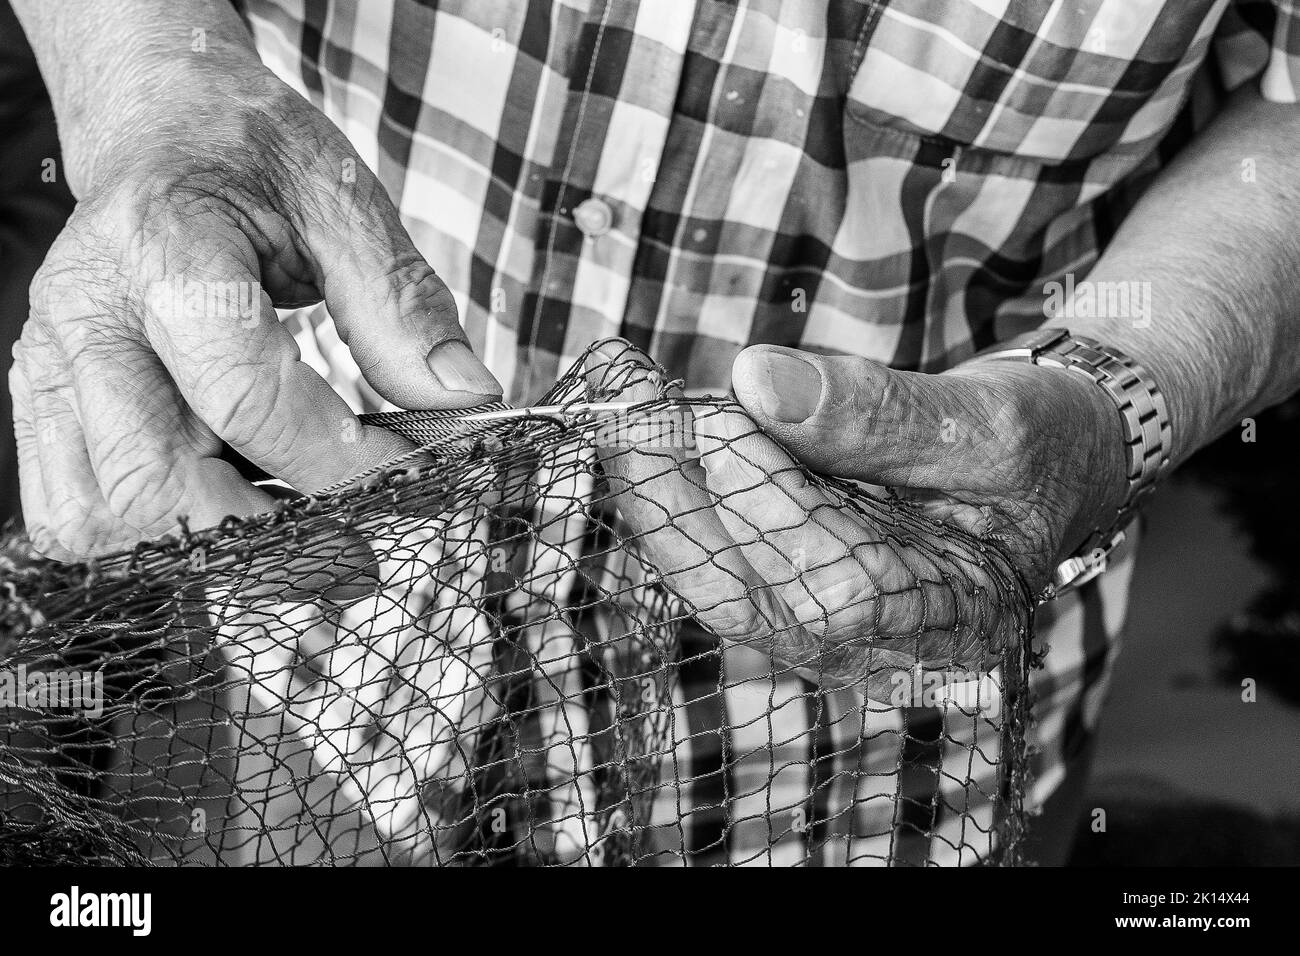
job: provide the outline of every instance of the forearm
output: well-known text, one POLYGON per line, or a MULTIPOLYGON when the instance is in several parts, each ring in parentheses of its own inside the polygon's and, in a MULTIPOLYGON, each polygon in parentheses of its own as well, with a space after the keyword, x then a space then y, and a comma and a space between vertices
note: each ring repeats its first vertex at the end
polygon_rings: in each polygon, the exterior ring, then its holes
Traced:
POLYGON ((70 184, 79 196, 89 187, 103 158, 116 144, 130 141, 130 127, 150 104, 168 96, 171 84, 205 66, 236 62, 256 63, 256 56, 249 33, 228 0, 11 0, 34 50, 55 108, 70 184))
POLYGON ((1148 369, 1166 396, 1172 425, 1174 465, 1255 411, 1282 400, 1300 387, 1300 185, 1296 156, 1300 153, 1300 107, 1266 103, 1253 92, 1238 94, 1218 121, 1200 136, 1159 178, 1130 215, 1088 278, 1094 290, 1103 282, 1140 283, 1149 293, 1150 313, 1086 318, 1064 316, 1049 322, 1098 339, 1131 355, 1148 369))

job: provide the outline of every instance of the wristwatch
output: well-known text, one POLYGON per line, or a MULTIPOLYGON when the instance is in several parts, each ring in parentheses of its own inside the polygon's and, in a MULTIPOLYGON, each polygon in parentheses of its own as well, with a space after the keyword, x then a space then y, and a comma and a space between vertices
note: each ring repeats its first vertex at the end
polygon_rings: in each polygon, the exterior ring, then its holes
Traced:
POLYGON ((1165 401, 1155 381, 1145 369, 1126 355, 1091 338, 1075 336, 1062 327, 1038 330, 1001 343, 975 356, 976 360, 1019 360, 1087 376, 1114 400, 1123 425, 1126 454, 1128 492, 1113 521, 1095 529, 1073 556, 1060 563, 1040 600, 1047 601, 1091 580, 1105 570, 1110 556, 1125 538, 1126 529, 1167 468, 1172 445, 1170 423, 1165 401))

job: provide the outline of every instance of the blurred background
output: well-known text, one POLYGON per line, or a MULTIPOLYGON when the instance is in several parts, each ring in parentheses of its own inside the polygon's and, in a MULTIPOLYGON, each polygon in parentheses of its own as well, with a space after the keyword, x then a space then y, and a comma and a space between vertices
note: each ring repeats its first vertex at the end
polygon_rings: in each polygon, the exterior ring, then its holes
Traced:
POLYGON ((52 110, 30 49, 7 0, 0 0, 0 219, 0 359, 5 375, 0 384, 0 521, 11 521, 19 516, 17 470, 11 424, 12 412, 7 385, 12 346, 19 336, 27 314, 27 292, 32 276, 74 205, 64 180, 52 110))
MULTIPOLYGON (((1072 858, 1075 865, 1300 865, 1300 553, 1300 520, 1291 491, 1300 450, 1300 401, 1294 399, 1256 417, 1253 430, 1233 431, 1200 455, 1158 493, 1147 512, 1125 642, 1105 709, 1089 794, 1072 858)), ((12 346, 26 317, 30 278, 74 205, 63 176, 52 112, 31 53, 7 2, 0 0, 0 332, 0 362, 7 378, 12 346)), ((20 511, 8 389, 0 387, 0 521, 18 521, 20 511)))

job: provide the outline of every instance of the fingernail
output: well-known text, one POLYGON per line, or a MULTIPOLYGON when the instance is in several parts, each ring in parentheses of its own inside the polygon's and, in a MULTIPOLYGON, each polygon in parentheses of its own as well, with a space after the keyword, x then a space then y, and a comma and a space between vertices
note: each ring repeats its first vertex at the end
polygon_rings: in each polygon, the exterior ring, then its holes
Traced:
POLYGON ((427 358, 428 366, 441 385, 449 391, 467 392, 485 395, 502 395, 502 386, 463 341, 450 340, 433 347, 427 358))
POLYGON ((796 356, 776 351, 765 351, 756 356, 756 376, 759 387, 759 400, 763 410, 770 419, 785 423, 800 423, 808 419, 816 410, 821 402, 822 380, 817 368, 796 356))

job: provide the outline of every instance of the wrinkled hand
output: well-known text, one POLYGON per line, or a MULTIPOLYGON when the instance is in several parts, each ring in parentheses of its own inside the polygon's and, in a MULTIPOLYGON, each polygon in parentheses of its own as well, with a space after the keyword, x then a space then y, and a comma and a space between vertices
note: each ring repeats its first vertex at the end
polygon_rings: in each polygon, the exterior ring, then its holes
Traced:
MULTIPOLYGON (((996 599, 1019 588, 996 552, 963 545, 922 522, 894 524, 895 514, 846 506, 838 492, 809 483, 795 459, 816 471, 888 487, 929 515, 1001 547, 1034 595, 1048 582, 1055 564, 1113 514, 1124 493, 1120 421, 1109 399, 1087 380, 1064 372, 1002 361, 973 363, 941 375, 896 372, 864 359, 822 356, 767 346, 747 349, 736 359, 732 382, 741 405, 695 413, 696 451, 611 442, 600 451, 620 512, 647 558, 704 623, 726 640, 748 644, 826 684, 865 685, 869 695, 884 700, 899 670, 986 670, 1017 633, 1025 609, 996 599)), ((607 343, 588 363, 589 381, 608 377, 610 362, 628 362, 627 352, 607 343)), ((654 383, 626 373, 616 392, 626 400, 655 399, 654 383)))
POLYGON ((32 314, 16 349, 12 381, 25 519, 36 547, 63 561, 101 553, 174 530, 182 516, 196 529, 267 509, 273 501, 220 458, 223 440, 260 468, 307 492, 344 480, 412 447, 389 432, 361 424, 342 399, 305 363, 272 308, 325 301, 361 370, 378 394, 404 408, 447 408, 476 404, 500 394, 500 387, 466 345, 452 297, 412 244, 384 190, 334 125, 251 58, 195 57, 182 72, 159 68, 157 103, 134 104, 119 117, 102 118, 94 173, 78 184, 80 204, 33 283, 32 314))

